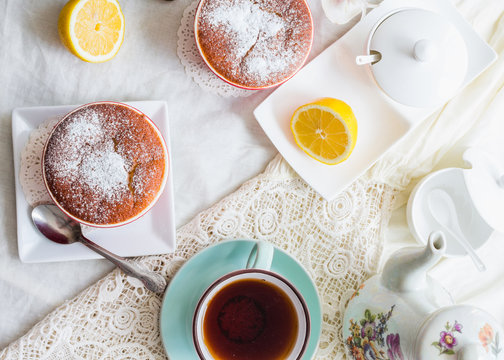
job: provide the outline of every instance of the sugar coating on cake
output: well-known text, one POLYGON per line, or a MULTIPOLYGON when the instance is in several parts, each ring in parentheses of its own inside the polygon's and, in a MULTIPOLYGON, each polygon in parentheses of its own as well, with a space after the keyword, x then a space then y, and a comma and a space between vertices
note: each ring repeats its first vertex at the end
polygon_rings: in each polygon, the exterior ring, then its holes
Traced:
POLYGON ((197 23, 197 39, 204 57, 217 73, 234 83, 247 87, 264 87, 278 83, 289 77, 302 66, 311 47, 312 35, 312 23, 309 9, 304 0, 204 0, 197 23))
POLYGON ((123 105, 111 103, 99 103, 84 107, 72 113, 56 126, 47 143, 45 155, 43 160, 44 172, 49 190, 58 203, 68 212, 77 218, 89 223, 102 225, 123 222, 139 214, 155 199, 163 184, 166 164, 165 153, 162 140, 145 115, 123 105))

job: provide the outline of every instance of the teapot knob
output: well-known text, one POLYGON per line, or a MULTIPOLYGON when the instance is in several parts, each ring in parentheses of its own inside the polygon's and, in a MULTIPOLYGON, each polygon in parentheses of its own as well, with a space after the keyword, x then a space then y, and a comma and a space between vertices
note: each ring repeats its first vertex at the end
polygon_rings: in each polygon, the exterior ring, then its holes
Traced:
POLYGON ((484 350, 482 346, 475 343, 471 343, 466 345, 460 349, 457 353, 457 360, 485 360, 490 358, 488 357, 487 359, 487 354, 484 350))
POLYGON ((427 39, 423 39, 416 42, 414 46, 413 52, 415 59, 421 62, 430 62, 435 59, 436 55, 436 46, 434 42, 427 39))

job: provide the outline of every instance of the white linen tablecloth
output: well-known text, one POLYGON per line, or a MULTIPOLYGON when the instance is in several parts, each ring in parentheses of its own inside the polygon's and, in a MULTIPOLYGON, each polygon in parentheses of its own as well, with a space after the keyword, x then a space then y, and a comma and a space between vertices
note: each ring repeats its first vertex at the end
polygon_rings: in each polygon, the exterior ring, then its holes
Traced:
MULTIPOLYGON (((11 131, 11 111, 17 107, 81 104, 101 100, 129 101, 142 100, 165 100, 169 108, 175 199, 176 225, 180 226, 255 175, 261 172, 277 152, 253 116, 252 111, 271 91, 263 91, 244 98, 225 98, 202 90, 186 73, 177 56, 177 32, 184 9, 190 4, 190 0, 173 0, 120 1, 126 22, 125 39, 117 56, 109 62, 98 64, 85 63, 72 55, 61 44, 57 30, 58 15, 66 0, 36 1, 18 1, 0 0, 0 7, 0 294, 0 349, 23 334, 63 301, 71 298, 110 271, 114 266, 104 260, 35 264, 24 264, 20 262, 17 249, 14 183, 14 176, 11 131)), ((352 25, 336 26, 326 19, 318 1, 309 1, 314 17, 316 35, 311 57, 316 55, 352 25)))
MULTIPOLYGON (((262 171, 269 160, 276 154, 276 150, 253 117, 252 111, 271 91, 262 91, 245 98, 224 98, 204 91, 187 76, 176 54, 177 31, 182 13, 190 2, 186 0, 164 1, 160 0, 120 1, 126 20, 126 36, 119 54, 111 61, 101 64, 84 63, 67 52, 60 43, 56 28, 58 13, 66 1, 0 1, 0 147, 0 302, 0 349, 23 334, 54 308, 100 278, 112 269, 112 265, 103 260, 38 264, 22 264, 17 253, 14 187, 14 176, 10 121, 13 107, 76 104, 100 100, 132 101, 137 100, 166 100, 169 106, 175 197, 176 223, 180 227, 195 215, 238 187, 241 183, 262 171)), ((386 235, 384 260, 396 248, 415 243, 407 229, 404 204, 414 183, 433 169, 460 165, 460 155, 466 145, 473 144, 486 148, 504 159, 502 146, 504 138, 499 101, 504 104, 499 87, 478 113, 478 122, 466 121, 467 126, 456 133, 442 133, 448 130, 455 131, 456 126, 446 127, 434 121, 422 125, 420 132, 433 136, 408 153, 407 139, 391 150, 382 164, 392 164, 408 177, 390 179, 403 189, 386 235), (447 139, 444 145, 426 146, 447 139)), ((457 301, 480 306, 498 318, 504 325, 504 309, 499 302, 504 296, 503 234, 495 233, 479 253, 489 267, 487 273, 478 273, 467 258, 444 260, 431 273, 452 292, 457 301), (464 281, 460 280, 462 268, 464 281)), ((504 38, 502 29, 494 27, 504 8, 500 1, 459 0, 454 2, 482 36, 501 49, 504 38)), ((314 15, 315 29, 315 42, 311 55, 311 59, 347 30, 351 24, 344 26, 335 25, 326 20, 319 1, 311 0, 310 5, 314 15)), ((454 114, 470 102, 466 96, 452 105, 454 114)), ((499 66, 493 74, 496 84, 504 84, 499 66)), ((475 86, 475 103, 481 90, 475 86)), ((377 169, 377 173, 388 174, 384 169, 377 169)), ((492 79, 483 79, 486 86, 492 79)))

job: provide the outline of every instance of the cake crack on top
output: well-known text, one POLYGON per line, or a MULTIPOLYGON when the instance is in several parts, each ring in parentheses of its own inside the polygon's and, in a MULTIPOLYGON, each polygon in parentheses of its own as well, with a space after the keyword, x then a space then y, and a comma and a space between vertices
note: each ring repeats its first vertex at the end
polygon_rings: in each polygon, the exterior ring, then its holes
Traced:
POLYGON ((240 68, 244 66, 246 60, 250 53, 251 53, 258 42, 261 34, 260 31, 257 35, 256 40, 247 51, 241 60, 241 61, 239 66, 240 68))

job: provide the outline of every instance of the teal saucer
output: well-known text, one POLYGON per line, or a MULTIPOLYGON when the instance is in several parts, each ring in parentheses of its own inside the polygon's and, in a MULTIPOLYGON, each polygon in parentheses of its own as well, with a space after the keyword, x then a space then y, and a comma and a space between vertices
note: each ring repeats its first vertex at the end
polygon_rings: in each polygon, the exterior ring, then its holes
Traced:
MULTIPOLYGON (((255 242, 250 240, 231 240, 220 242, 205 249, 194 256, 182 266, 171 281, 165 293, 161 309, 160 322, 161 337, 169 359, 177 360, 181 359, 188 360, 198 359, 192 338, 192 322, 194 310, 201 295, 216 279, 229 272, 244 268, 250 253, 255 242)), ((294 284, 303 296, 309 309, 311 324, 310 339, 303 360, 311 359, 317 348, 321 330, 321 310, 319 298, 314 284, 300 263, 279 248, 275 248, 271 270, 282 275, 294 284)))

